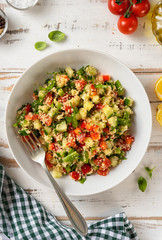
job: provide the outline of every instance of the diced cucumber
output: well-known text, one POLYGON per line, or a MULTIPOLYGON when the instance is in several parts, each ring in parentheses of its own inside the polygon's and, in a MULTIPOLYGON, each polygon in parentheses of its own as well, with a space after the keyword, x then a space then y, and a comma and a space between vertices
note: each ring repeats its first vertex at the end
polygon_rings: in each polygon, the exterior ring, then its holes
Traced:
POLYGON ((88 76, 96 76, 98 72, 97 69, 91 66, 87 66, 85 70, 88 76))
POLYGON ((85 142, 84 140, 86 146, 88 147, 92 147, 94 144, 94 143, 91 137, 89 137, 85 138, 85 142))
POLYGON ((38 120, 36 120, 33 122, 34 126, 35 129, 40 130, 42 128, 42 124, 41 124, 40 120, 36 119, 38 120))
POLYGON ((43 106, 39 106, 39 110, 44 111, 42 112, 47 113, 49 109, 49 106, 47 105, 41 105, 43 106))
POLYGON ((46 126, 45 125, 44 130, 46 135, 50 134, 52 130, 50 127, 46 126))
POLYGON ((96 104, 100 102, 100 99, 98 95, 96 95, 92 97, 92 101, 96 104))
POLYGON ((79 154, 75 151, 73 152, 62 159, 64 162, 68 162, 71 163, 79 158, 79 154))
POLYGON ((121 153, 121 149, 120 148, 116 148, 114 151, 114 154, 120 154, 121 153))
POLYGON ((116 127, 117 125, 117 117, 115 116, 110 118, 109 117, 108 122, 111 126, 112 127, 116 127))
POLYGON ((38 94, 38 97, 42 99, 45 97, 46 93, 44 90, 40 90, 38 94))
POLYGON ((106 117, 109 118, 113 113, 113 108, 108 106, 105 106, 103 109, 103 111, 106 117))
POLYGON ((65 93, 64 92, 62 88, 61 87, 58 91, 58 95, 60 96, 64 96, 65 93))
POLYGON ((53 169, 55 170, 51 171, 51 175, 55 178, 59 178, 62 177, 62 173, 60 171, 53 169))
POLYGON ((90 101, 85 101, 84 104, 84 108, 88 111, 89 111, 93 108, 94 104, 90 101))
POLYGON ((61 132, 66 132, 67 130, 67 125, 65 121, 62 121, 62 122, 56 125, 56 131, 61 132))
POLYGON ((117 160, 119 160, 117 156, 112 156, 111 158, 110 156, 111 165, 112 167, 116 167, 119 163, 119 161, 117 160))
POLYGON ((79 110, 80 118, 82 119, 86 119, 87 115, 87 110, 84 108, 80 108, 79 110))
POLYGON ((129 97, 124 99, 124 104, 127 106, 132 106, 133 102, 133 100, 129 97))
POLYGON ((74 73, 73 69, 69 67, 66 67, 65 70, 67 74, 69 77, 69 78, 73 77, 73 73, 74 73))

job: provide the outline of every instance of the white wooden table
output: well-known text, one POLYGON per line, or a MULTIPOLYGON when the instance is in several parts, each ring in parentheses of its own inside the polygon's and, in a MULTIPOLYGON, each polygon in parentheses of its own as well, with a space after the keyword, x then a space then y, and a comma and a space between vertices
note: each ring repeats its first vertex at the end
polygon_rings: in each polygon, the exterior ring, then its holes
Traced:
MULTIPOLYGON (((107 8, 107 0, 40 0, 33 9, 26 11, 18 11, 13 9, 6 4, 5 0, 0 0, 0 6, 6 13, 9 19, 9 26, 7 34, 0 41, 0 161, 5 167, 7 173, 21 186, 38 200, 52 213, 61 221, 69 224, 64 211, 55 193, 48 191, 28 177, 15 161, 8 147, 5 132, 4 122, 5 110, 10 92, 12 88, 25 69, 42 57, 56 51, 71 48, 87 48, 100 50, 111 54, 124 62, 127 66, 133 70, 143 85, 149 97, 152 110, 153 122, 153 128, 150 143, 147 151, 142 161, 138 167, 124 182, 110 190, 100 194, 84 197, 69 197, 72 201, 81 212, 87 221, 89 222, 106 217, 121 211, 125 211, 127 215, 134 225, 141 240, 162 240, 162 133, 162 129, 157 122, 155 117, 158 100, 155 95, 154 90, 154 85, 156 81, 162 74, 162 47, 158 45, 151 31, 150 14, 146 17, 139 20, 139 26, 137 32, 130 36, 121 35, 117 29, 116 24, 118 17, 111 15, 107 8), (137 180, 140 175, 148 178, 143 166, 157 166, 154 171, 152 180, 148 180, 148 187, 145 193, 140 192, 137 185, 137 180), (48 33, 52 30, 58 29, 67 34, 67 40, 61 43, 55 43, 48 41, 48 33), (49 43, 49 47, 45 51, 39 52, 34 49, 34 43, 41 40, 45 40, 49 43)), ((157 1, 151 0, 152 8, 157 1)))

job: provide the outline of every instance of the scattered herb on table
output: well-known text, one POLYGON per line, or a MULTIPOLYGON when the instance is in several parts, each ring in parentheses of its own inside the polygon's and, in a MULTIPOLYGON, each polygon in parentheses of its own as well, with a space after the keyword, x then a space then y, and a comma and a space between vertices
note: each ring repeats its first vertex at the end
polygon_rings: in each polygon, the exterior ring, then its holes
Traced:
POLYGON ((151 170, 149 167, 145 167, 145 169, 148 173, 150 178, 152 178, 152 174, 153 170, 157 167, 153 167, 151 170))
POLYGON ((36 42, 35 45, 35 49, 39 51, 40 51, 44 50, 47 46, 47 43, 43 41, 38 41, 40 42, 36 42))
POLYGON ((50 32, 48 36, 50 40, 55 42, 59 42, 65 39, 65 34, 60 31, 53 31, 51 32, 50 32))
POLYGON ((138 178, 138 183, 139 189, 143 192, 144 192, 147 186, 147 182, 146 179, 141 176, 138 178))

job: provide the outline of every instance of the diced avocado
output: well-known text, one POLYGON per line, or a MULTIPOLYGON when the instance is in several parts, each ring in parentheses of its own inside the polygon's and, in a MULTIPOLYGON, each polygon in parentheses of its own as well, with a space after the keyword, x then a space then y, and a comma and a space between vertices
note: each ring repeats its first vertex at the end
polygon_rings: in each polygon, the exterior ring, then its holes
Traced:
POLYGON ((51 175, 55 178, 59 178, 62 177, 62 173, 60 171, 53 169, 55 170, 51 171, 51 175))
POLYGON ((66 132, 67 130, 67 125, 65 121, 62 121, 62 122, 56 125, 56 131, 61 132, 66 132))
POLYGON ((108 122, 111 126, 112 127, 116 127, 117 125, 117 117, 115 116, 110 118, 109 117, 108 122))
POLYGON ((69 78, 73 77, 73 73, 74 73, 73 69, 69 67, 66 67, 65 70, 67 74, 69 77, 69 78))
POLYGON ((80 118, 82 119, 86 119, 87 115, 87 110, 84 108, 80 108, 79 110, 80 118))
POLYGON ((64 96, 65 93, 64 92, 62 88, 61 87, 58 91, 58 95, 60 96, 64 96))
POLYGON ((42 124, 41 124, 40 120, 36 119, 38 120, 36 120, 33 122, 34 126, 34 128, 40 130, 42 128, 42 124))
POLYGON ((111 165, 112 167, 116 167, 119 163, 119 161, 117 160, 119 160, 117 156, 112 156, 111 158, 110 156, 111 165))
POLYGON ((97 69, 91 66, 87 66, 85 70, 88 76, 96 76, 98 72, 97 69))
POLYGON ((113 113, 113 108, 108 106, 105 106, 103 109, 103 111, 106 117, 109 118, 113 113))
POLYGON ((62 159, 64 162, 70 162, 71 163, 79 158, 79 154, 75 151, 73 152, 62 159))

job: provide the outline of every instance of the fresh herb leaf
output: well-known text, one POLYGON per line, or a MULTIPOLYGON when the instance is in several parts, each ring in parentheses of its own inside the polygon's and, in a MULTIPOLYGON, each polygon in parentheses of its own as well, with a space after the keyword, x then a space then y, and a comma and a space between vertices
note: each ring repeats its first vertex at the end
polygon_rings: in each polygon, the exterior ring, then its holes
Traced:
POLYGON ((47 43, 42 41, 38 41, 40 42, 36 42, 35 45, 35 49, 39 51, 40 51, 44 50, 47 46, 47 43))
POLYGON ((139 189, 143 192, 144 192, 147 186, 147 182, 146 179, 141 176, 138 178, 138 183, 139 189))
POLYGON ((44 132, 47 137, 48 133, 44 128, 44 132))
POLYGON ((50 40, 55 42, 59 42, 65 39, 65 34, 60 31, 53 31, 51 32, 50 32, 48 36, 50 40))
POLYGON ((19 134, 22 136, 27 136, 28 135, 25 130, 19 130, 19 134))
POLYGON ((153 167, 151 170, 149 167, 145 167, 145 169, 148 173, 150 178, 152 178, 152 174, 153 170, 157 167, 153 167))

